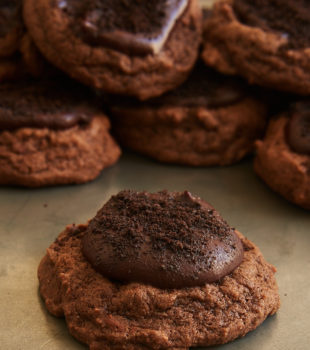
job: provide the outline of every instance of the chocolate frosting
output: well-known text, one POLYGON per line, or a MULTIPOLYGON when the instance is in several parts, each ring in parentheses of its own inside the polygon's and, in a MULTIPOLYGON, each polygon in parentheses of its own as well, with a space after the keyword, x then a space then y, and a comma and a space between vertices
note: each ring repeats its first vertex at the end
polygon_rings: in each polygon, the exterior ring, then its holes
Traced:
POLYGON ((0 38, 5 36, 14 28, 22 25, 21 10, 22 0, 1 0, 0 5, 0 38))
POLYGON ((119 106, 120 104, 127 107, 144 106, 173 106, 196 107, 202 107, 217 108, 222 107, 236 103, 243 99, 249 91, 248 85, 242 80, 238 78, 223 75, 207 67, 203 62, 199 62, 191 73, 187 81, 177 88, 159 97, 153 98, 143 102, 138 102, 131 98, 122 98, 121 103, 119 97, 113 96, 107 97, 107 102, 113 106, 119 106))
POLYGON ((297 49, 310 47, 310 4, 308 0, 250 0, 234 0, 234 9, 240 21, 250 26, 259 27, 265 30, 273 30, 288 40, 287 44, 283 46, 283 49, 297 49))
POLYGON ((291 147, 295 152, 303 154, 310 154, 310 101, 304 101, 296 103, 292 106, 291 111, 291 117, 287 125, 287 130, 288 142, 291 147))
POLYGON ((57 129, 66 129, 79 124, 89 123, 97 110, 92 106, 92 94, 85 88, 75 83, 70 82, 66 80, 61 81, 28 81, 11 84, 4 84, 0 85, 0 130, 12 130, 24 127, 46 128, 57 129))
POLYGON ((153 194, 145 192, 123 191, 110 199, 90 222, 82 242, 82 249, 85 256, 94 268, 108 278, 123 282, 139 282, 161 288, 180 288, 198 286, 217 281, 233 271, 241 262, 243 258, 243 247, 241 241, 234 231, 210 205, 186 191, 182 193, 171 193, 164 191, 153 194))
POLYGON ((151 0, 145 1, 125 0, 90 0, 86 1, 64 0, 57 0, 57 6, 65 13, 69 14, 73 19, 73 26, 76 30, 77 34, 90 44, 96 46, 105 46, 123 52, 138 55, 156 54, 160 52, 179 17, 183 14, 188 4, 188 0, 151 0))

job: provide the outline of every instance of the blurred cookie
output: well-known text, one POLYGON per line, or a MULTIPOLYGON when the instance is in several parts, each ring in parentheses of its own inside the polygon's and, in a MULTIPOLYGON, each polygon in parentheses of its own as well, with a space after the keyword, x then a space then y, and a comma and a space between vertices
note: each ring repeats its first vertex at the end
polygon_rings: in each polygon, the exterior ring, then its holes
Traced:
POLYGON ((310 6, 307 0, 256 0, 252 1, 246 0, 221 0, 216 3, 211 16, 205 21, 204 46, 202 57, 207 64, 226 74, 237 74, 245 77, 249 82, 276 89, 304 95, 310 94, 310 6))
POLYGON ((143 103, 133 100, 122 100, 118 97, 107 99, 110 109, 114 131, 120 143, 126 147, 164 162, 175 163, 198 166, 225 165, 237 162, 252 151, 254 145, 254 141, 262 135, 266 123, 267 111, 266 105, 256 98, 252 96, 247 85, 241 80, 224 76, 208 68, 202 63, 198 63, 188 80, 179 88, 155 99, 151 99, 143 103))
POLYGON ((258 326, 270 315, 274 314, 279 308, 279 296, 274 267, 266 262, 258 248, 241 234, 230 227, 214 209, 211 205, 187 192, 175 193, 164 191, 152 194, 144 192, 123 191, 111 198, 87 225, 69 225, 48 249, 38 268, 41 295, 48 310, 56 316, 65 316, 70 333, 93 350, 124 349, 132 350, 155 349, 176 349, 185 350, 192 346, 207 346, 226 343, 244 335, 258 326))
POLYGON ((24 31, 24 26, 22 20, 22 0, 2 0, 0 4, 0 58, 7 57, 11 56, 18 49, 20 41, 23 35, 24 31))
POLYGON ((256 173, 266 182, 268 186, 288 200, 307 209, 310 209, 310 102, 306 100, 293 104, 289 112, 285 113, 270 121, 265 139, 257 142, 257 155, 255 159, 254 166, 256 173))
POLYGON ((91 0, 86 2, 70 0, 57 0, 53 1, 37 0, 25 0, 24 15, 26 24, 35 43, 47 59, 55 65, 76 79, 84 83, 111 93, 136 96, 141 99, 159 95, 181 84, 187 77, 196 60, 201 39, 202 18, 197 0, 154 0, 145 2, 110 0, 91 0))
POLYGON ((32 40, 27 32, 23 22, 22 13, 22 0, 5 0, 0 2, 0 82, 13 81, 24 79, 30 76, 38 78, 45 78, 49 76, 54 76, 61 74, 45 60, 38 51, 32 40))
POLYGON ((25 31, 22 19, 22 0, 5 0, 0 2, 0 82, 16 78, 22 75, 23 68, 22 70, 20 58, 17 52, 20 46, 21 41, 25 31))
POLYGON ((45 81, 35 82, 27 81, 11 84, 0 84, 0 184, 8 184, 35 187, 51 185, 81 183, 89 181, 97 177, 102 169, 116 162, 120 154, 120 149, 109 134, 110 123, 100 109, 94 105, 91 95, 88 90, 70 82, 61 80, 62 81, 45 81))

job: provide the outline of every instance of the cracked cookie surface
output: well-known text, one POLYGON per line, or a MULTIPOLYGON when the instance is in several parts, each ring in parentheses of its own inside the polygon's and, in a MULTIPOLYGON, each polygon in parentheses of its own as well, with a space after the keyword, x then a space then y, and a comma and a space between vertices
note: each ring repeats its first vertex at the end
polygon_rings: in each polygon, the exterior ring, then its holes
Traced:
POLYGON ((267 316, 275 313, 279 307, 279 296, 275 276, 275 268, 266 262, 258 248, 241 234, 235 231, 242 243, 244 254, 242 262, 235 270, 218 281, 194 287, 174 289, 162 289, 138 282, 132 283, 115 282, 106 278, 100 273, 95 271, 82 252, 83 240, 89 227, 88 225, 69 225, 49 248, 38 269, 38 275, 40 283, 40 292, 47 308, 54 316, 65 316, 70 333, 80 341, 89 345, 91 350, 126 349, 171 349, 185 350, 192 346, 206 346, 224 343, 243 336, 263 322, 267 316))

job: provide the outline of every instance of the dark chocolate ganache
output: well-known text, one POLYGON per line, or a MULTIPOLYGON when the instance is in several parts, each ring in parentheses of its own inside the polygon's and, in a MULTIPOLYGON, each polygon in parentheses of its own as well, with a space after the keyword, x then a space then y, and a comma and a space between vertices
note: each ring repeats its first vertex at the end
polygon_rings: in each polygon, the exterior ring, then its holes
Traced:
POLYGON ((306 0, 234 0, 233 4, 234 10, 241 22, 247 25, 261 28, 268 31, 272 30, 281 35, 289 41, 283 47, 283 49, 300 49, 310 47, 310 2, 306 0))
POLYGON ((234 231, 209 204, 185 191, 184 193, 172 193, 165 191, 152 194, 145 192, 123 191, 110 199, 90 222, 82 241, 82 249, 85 256, 94 268, 107 278, 125 283, 130 282, 138 282, 166 289, 199 286, 217 281, 232 272, 241 262, 243 258, 243 246, 241 241, 234 231))
POLYGON ((138 102, 132 98, 122 98, 122 100, 117 96, 108 96, 106 97, 108 105, 120 107, 121 106, 131 107, 144 106, 171 106, 194 107, 202 107, 217 108, 235 104, 244 98, 249 92, 249 86, 242 80, 238 78, 223 75, 208 67, 204 63, 199 62, 191 73, 187 81, 177 88, 164 94, 162 96, 150 99, 144 102, 138 102))
POLYGON ((169 36, 177 20, 184 12, 188 4, 188 0, 150 0, 146 1, 142 0, 89 0, 85 1, 67 0, 54 0, 59 8, 72 18, 72 26, 78 35, 91 45, 108 47, 123 52, 138 55, 156 54, 161 50, 169 36))
POLYGON ((0 38, 5 36, 13 29, 17 27, 22 27, 22 19, 21 12, 22 0, 1 0, 0 3, 0 38))
POLYGON ((303 154, 310 154, 310 101, 303 101, 294 104, 291 108, 291 116, 289 121, 287 125, 287 134, 288 142, 290 146, 295 152, 303 154))
POLYGON ((92 105, 93 97, 90 91, 78 84, 65 80, 61 81, 27 81, 10 84, 4 84, 0 85, 0 130, 12 130, 24 127, 60 129, 66 129, 79 124, 85 124, 90 122, 96 110, 92 105))

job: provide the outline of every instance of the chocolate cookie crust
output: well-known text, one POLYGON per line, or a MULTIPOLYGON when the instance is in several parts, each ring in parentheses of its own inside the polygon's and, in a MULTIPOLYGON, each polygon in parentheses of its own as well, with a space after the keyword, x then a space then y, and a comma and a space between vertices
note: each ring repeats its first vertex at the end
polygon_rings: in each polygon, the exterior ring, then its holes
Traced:
POLYGON ((70 16, 55 6, 55 2, 48 2, 41 0, 26 0, 24 8, 24 15, 27 26, 35 42, 46 58, 73 77, 82 82, 108 92, 136 96, 141 99, 159 95, 179 85, 185 80, 197 57, 201 31, 201 13, 196 0, 190 0, 186 9, 175 25, 161 51, 157 54, 150 54, 143 56, 128 55, 115 49, 109 48, 103 45, 97 46, 91 45, 80 36, 76 34, 76 30, 72 29, 70 16))
POLYGON ((254 140, 261 136, 265 126, 267 114, 267 106, 258 99, 251 96, 247 84, 237 79, 228 78, 200 65, 198 65, 187 81, 181 87, 158 98, 149 100, 141 104, 136 101, 124 101, 120 105, 119 98, 107 100, 111 111, 113 127, 118 140, 126 147, 164 162, 198 166, 226 165, 236 163, 253 150, 254 140))
POLYGON ((306 95, 310 94, 310 68, 309 39, 308 30, 310 14, 309 4, 304 1, 279 1, 275 0, 269 1, 220 0, 215 6, 212 14, 205 22, 204 48, 202 56, 206 63, 224 73, 242 75, 252 83, 280 90, 306 95))
POLYGON ((264 141, 256 141, 257 154, 254 163, 254 168, 257 174, 265 181, 268 186, 288 200, 306 209, 310 209, 310 155, 297 152, 291 147, 288 141, 287 133, 290 117, 289 113, 284 113, 275 119, 270 121, 264 141))
POLYGON ((83 252, 94 268, 102 273, 105 277, 124 282, 139 282, 161 288, 179 288, 199 286, 212 282, 217 281, 234 270, 241 262, 243 258, 243 249, 240 239, 224 220, 220 216, 211 205, 193 196, 189 192, 179 193, 171 193, 164 191, 152 194, 145 192, 123 191, 111 198, 90 222, 86 234, 83 239, 83 252))
POLYGON ((121 284, 111 282, 95 271, 85 258, 81 251, 83 238, 88 225, 68 226, 68 227, 49 248, 39 267, 38 273, 41 294, 49 311, 56 316, 65 316, 68 327, 72 335, 82 342, 88 344, 91 350, 126 349, 130 350, 159 349, 174 349, 185 350, 192 346, 207 346, 225 343, 239 337, 256 328, 267 316, 275 313, 279 307, 279 299, 278 290, 274 276, 275 268, 267 263, 257 247, 238 233, 245 251, 244 258, 239 267, 231 274, 225 277, 219 283, 210 283, 200 287, 166 290, 159 289, 139 283, 121 284))

